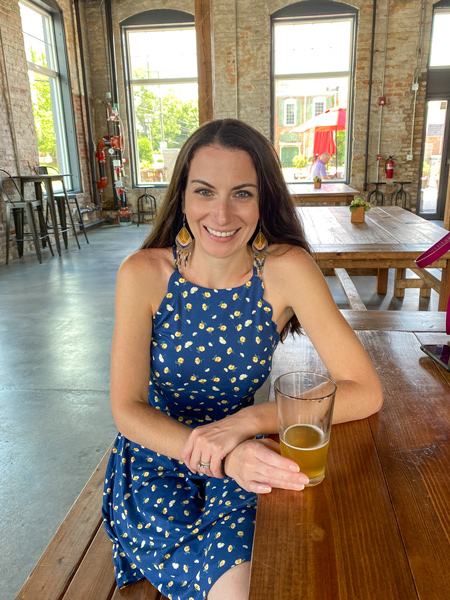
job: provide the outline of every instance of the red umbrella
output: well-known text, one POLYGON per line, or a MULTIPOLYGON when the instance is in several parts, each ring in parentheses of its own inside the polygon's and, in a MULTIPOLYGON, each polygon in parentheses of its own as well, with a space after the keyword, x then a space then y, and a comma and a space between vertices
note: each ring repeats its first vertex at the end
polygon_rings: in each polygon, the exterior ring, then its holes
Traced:
POLYGON ((336 151, 335 132, 346 129, 346 116, 347 110, 343 108, 334 107, 314 117, 303 124, 290 130, 291 133, 303 133, 307 131, 314 133, 314 146, 313 150, 314 154, 321 154, 327 152, 331 155, 334 155, 336 151))
POLYGON ((347 110, 342 108, 334 107, 326 111, 309 120, 302 125, 296 127, 289 131, 292 133, 302 133, 309 130, 315 133, 318 132, 323 132, 345 130, 346 126, 346 114, 347 110))

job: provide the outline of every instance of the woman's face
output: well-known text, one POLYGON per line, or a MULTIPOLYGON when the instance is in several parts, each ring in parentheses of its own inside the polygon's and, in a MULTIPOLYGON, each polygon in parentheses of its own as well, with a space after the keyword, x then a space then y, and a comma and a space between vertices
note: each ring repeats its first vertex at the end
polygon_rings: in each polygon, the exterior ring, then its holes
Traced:
POLYGON ((256 171, 251 158, 244 150, 229 150, 215 145, 201 148, 194 155, 189 169, 184 198, 184 211, 191 231, 196 241, 196 248, 214 257, 229 257, 246 249, 249 240, 255 231, 259 218, 258 182, 256 171))

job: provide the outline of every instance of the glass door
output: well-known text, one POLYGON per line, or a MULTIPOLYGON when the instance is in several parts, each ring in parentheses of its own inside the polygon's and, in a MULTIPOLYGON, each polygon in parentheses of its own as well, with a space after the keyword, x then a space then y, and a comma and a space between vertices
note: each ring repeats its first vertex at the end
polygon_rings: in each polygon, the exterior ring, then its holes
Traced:
POLYGON ((426 109, 426 119, 423 146, 422 157, 418 214, 425 218, 432 219, 443 219, 444 215, 447 190, 450 154, 448 146, 449 140, 449 119, 450 113, 448 100, 432 100, 427 102, 426 109))

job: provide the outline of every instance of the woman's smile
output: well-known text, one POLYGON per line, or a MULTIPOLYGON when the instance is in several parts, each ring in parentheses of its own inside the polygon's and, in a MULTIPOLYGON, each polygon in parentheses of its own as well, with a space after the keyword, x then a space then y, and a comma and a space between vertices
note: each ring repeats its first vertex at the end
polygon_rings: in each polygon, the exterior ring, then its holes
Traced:
POLYGON ((239 229, 235 229, 228 231, 218 231, 209 227, 205 226, 205 228, 208 232, 211 235, 215 237, 224 238, 230 238, 230 237, 235 235, 239 229))

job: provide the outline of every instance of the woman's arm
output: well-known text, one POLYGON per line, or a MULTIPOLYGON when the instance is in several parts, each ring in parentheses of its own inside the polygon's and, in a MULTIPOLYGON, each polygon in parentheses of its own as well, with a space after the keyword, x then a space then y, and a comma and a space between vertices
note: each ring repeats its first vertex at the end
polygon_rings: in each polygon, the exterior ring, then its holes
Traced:
POLYGON ((148 390, 150 371, 150 350, 152 330, 152 318, 167 290, 167 284, 174 262, 164 249, 153 249, 139 251, 127 258, 120 267, 117 279, 115 307, 115 325, 113 337, 111 359, 111 404, 114 420, 119 431, 127 438, 150 449, 176 459, 181 459, 181 449, 191 433, 191 429, 150 406, 148 402, 148 390))
POLYGON ((337 386, 333 423, 337 423, 365 418, 381 409, 383 399, 380 381, 371 361, 354 332, 348 324, 335 304, 326 282, 320 270, 310 256, 300 248, 289 248, 269 258, 266 263, 266 299, 274 307, 274 317, 280 328, 295 313, 305 331, 337 386))

